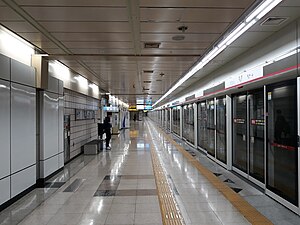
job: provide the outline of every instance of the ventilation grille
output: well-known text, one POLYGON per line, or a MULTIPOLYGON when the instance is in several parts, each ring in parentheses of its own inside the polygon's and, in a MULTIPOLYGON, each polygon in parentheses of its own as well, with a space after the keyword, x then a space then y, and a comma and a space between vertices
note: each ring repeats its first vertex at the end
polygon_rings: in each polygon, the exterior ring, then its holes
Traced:
POLYGON ((287 17, 269 17, 261 23, 261 26, 278 26, 284 22, 289 18, 287 17))
POLYGON ((145 83, 151 83, 151 81, 142 81, 145 83))
POLYGON ((153 70, 143 70, 144 73, 153 73, 155 71, 153 70))
POLYGON ((185 39, 185 36, 183 35, 175 35, 177 36, 173 36, 172 39, 173 40, 177 41, 181 41, 185 39))
POLYGON ((161 43, 155 42, 147 42, 145 43, 144 44, 144 48, 159 48, 160 44, 161 43))

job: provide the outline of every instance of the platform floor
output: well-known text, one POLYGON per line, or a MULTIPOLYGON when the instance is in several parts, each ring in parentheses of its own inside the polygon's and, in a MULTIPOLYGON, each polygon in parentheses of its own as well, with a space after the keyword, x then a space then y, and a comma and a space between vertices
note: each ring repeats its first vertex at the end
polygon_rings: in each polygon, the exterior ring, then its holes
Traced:
POLYGON ((95 225, 106 224, 118 225, 123 224, 177 224, 200 225, 204 224, 219 225, 272 224, 300 224, 300 217, 265 195, 258 189, 249 184, 237 176, 219 166, 204 155, 172 135, 164 133, 154 122, 148 119, 144 121, 131 122, 131 129, 123 130, 118 136, 114 136, 112 142, 112 150, 103 152, 95 156, 80 156, 65 166, 64 170, 48 181, 46 188, 37 188, 21 199, 0 213, 0 224, 44 225, 77 224, 95 225))

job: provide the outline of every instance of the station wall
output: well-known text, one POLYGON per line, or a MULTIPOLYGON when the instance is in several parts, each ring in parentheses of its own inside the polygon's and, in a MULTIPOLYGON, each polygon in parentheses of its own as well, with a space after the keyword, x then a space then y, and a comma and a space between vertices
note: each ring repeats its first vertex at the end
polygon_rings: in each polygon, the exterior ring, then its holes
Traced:
POLYGON ((18 62, 0 54, 0 106, 0 144, 1 148, 0 167, 0 205, 19 194, 26 189, 32 186, 36 183, 36 101, 35 78, 35 72, 34 68, 18 62))

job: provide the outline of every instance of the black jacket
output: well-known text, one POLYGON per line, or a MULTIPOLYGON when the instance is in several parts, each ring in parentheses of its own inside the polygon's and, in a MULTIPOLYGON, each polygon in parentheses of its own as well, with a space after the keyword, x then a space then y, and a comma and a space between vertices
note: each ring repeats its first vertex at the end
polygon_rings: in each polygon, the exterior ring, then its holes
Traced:
POLYGON ((110 133, 110 130, 112 127, 111 123, 109 122, 109 118, 105 118, 103 126, 103 129, 105 133, 110 133))

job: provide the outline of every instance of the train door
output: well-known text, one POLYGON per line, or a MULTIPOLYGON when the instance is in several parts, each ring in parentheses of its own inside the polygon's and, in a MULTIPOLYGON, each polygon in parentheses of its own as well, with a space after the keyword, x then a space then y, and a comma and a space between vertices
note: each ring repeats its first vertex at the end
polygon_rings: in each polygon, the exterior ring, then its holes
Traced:
POLYGON ((233 159, 232 161, 234 169, 235 169, 247 178, 252 180, 261 186, 264 186, 264 162, 265 158, 264 137, 265 126, 264 115, 264 90, 262 88, 255 90, 238 94, 233 97, 233 150, 232 155, 233 159))
POLYGON ((294 205, 298 205, 298 154, 297 133, 298 135, 297 126, 298 122, 297 115, 297 85, 296 80, 293 80, 267 86, 267 110, 268 114, 267 119, 268 124, 267 137, 268 142, 267 143, 267 189, 294 205))

